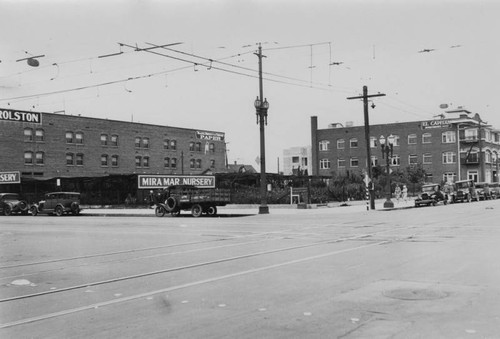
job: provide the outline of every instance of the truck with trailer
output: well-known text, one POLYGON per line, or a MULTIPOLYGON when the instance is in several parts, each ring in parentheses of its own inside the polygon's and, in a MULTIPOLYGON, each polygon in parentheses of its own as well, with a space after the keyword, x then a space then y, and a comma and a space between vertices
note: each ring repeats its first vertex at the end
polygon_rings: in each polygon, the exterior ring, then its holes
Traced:
POLYGON ((151 200, 155 205, 155 216, 162 217, 168 213, 174 216, 179 216, 182 210, 190 211, 193 217, 199 217, 204 214, 208 216, 215 216, 217 213, 217 207, 226 205, 231 202, 231 194, 229 189, 211 188, 200 188, 190 185, 174 185, 152 192, 151 200))

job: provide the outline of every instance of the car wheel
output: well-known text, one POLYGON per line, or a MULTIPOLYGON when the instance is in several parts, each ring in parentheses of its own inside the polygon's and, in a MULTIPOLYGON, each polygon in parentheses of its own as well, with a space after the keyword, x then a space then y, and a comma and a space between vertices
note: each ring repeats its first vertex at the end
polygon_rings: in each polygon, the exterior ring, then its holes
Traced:
POLYGON ((209 206, 206 210, 207 215, 212 216, 216 215, 217 213, 217 207, 215 206, 209 206))
POLYGON ((63 206, 56 206, 55 211, 54 211, 56 216, 62 216, 64 212, 64 211, 62 207, 63 206))
POLYGON ((177 200, 173 197, 168 197, 165 202, 165 207, 168 212, 173 212, 176 208, 178 204, 177 205, 177 200))
POLYGON ((200 204, 196 204, 192 206, 191 212, 193 216, 194 217, 198 217, 202 215, 203 209, 200 204))
POLYGON ((8 205, 5 205, 4 210, 4 215, 6 216, 10 216, 12 213, 12 206, 8 205))
POLYGON ((38 210, 36 206, 32 206, 30 209, 30 213, 31 211, 32 216, 36 216, 38 214, 38 210))
POLYGON ((158 217, 163 217, 165 215, 166 211, 162 206, 156 206, 155 211, 155 215, 158 217))

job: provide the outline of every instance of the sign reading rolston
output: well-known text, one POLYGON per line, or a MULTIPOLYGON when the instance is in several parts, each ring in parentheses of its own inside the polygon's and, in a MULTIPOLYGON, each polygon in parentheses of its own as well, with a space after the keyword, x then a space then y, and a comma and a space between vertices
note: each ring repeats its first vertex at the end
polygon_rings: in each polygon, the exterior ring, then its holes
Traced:
POLYGON ((33 123, 42 124, 42 113, 38 112, 18 111, 17 110, 5 109, 0 108, 0 121, 9 121, 20 122, 33 123))
POLYGON ((169 186, 178 185, 190 185, 195 186, 199 188, 215 188, 215 176, 188 176, 166 175, 138 175, 138 189, 153 189, 164 188, 169 186))
POLYGON ((439 120, 422 121, 421 126, 422 129, 439 128, 449 128, 451 125, 451 120, 443 119, 439 120))
POLYGON ((196 138, 199 139, 211 141, 224 141, 225 137, 224 133, 214 132, 200 131, 196 131, 196 138))
POLYGON ((11 172, 0 172, 0 184, 15 184, 20 183, 20 172, 18 171, 13 171, 11 172))

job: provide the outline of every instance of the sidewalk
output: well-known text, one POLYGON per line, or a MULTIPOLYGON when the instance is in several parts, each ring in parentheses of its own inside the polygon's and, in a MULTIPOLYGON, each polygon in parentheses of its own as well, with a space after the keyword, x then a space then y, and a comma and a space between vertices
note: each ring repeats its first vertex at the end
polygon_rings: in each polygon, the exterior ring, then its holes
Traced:
MULTIPOLYGON (((347 202, 338 202, 323 204, 313 204, 305 205, 304 208, 300 208, 295 204, 268 205, 270 214, 293 214, 316 213, 353 213, 367 211, 369 210, 369 206, 366 201, 349 201, 347 202)), ((130 216, 155 217, 155 213, 154 206, 150 208, 123 208, 111 206, 82 206, 82 215, 91 216, 130 216)), ((218 207, 218 215, 258 215, 259 209, 259 205, 255 204, 240 205, 232 204, 218 207)), ((414 202, 412 198, 407 201, 393 201, 395 207, 391 208, 384 208, 383 205, 386 199, 377 199, 375 202, 375 209, 371 212, 406 209, 414 207, 414 202)), ((181 215, 189 215, 190 211, 181 211, 181 215)))

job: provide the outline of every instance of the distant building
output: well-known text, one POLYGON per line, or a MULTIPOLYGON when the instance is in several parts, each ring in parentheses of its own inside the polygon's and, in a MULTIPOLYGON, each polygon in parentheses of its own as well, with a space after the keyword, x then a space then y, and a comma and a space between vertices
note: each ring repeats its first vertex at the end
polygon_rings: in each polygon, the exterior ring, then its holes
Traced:
MULTIPOLYGON (((428 174, 427 181, 435 183, 468 179, 476 181, 498 182, 500 145, 500 131, 482 122, 480 116, 464 109, 460 109, 448 111, 438 119, 430 120, 384 124, 370 126, 370 135, 371 165, 385 165, 379 143, 379 137, 383 134, 386 138, 392 134, 395 139, 393 155, 390 165, 392 168, 412 166, 418 164, 422 165, 428 174)), ((313 116, 311 120, 312 160, 312 175, 328 175, 349 170, 366 170, 367 164, 367 156, 364 126, 346 126, 336 125, 326 129, 318 129, 317 117, 313 116)))
POLYGON ((294 147, 287 149, 283 150, 283 165, 284 163, 283 174, 286 175, 296 175, 300 174, 307 175, 312 173, 311 152, 311 146, 307 146, 303 147, 294 147))
POLYGON ((250 174, 257 173, 257 172, 253 166, 251 165, 238 164, 235 160, 234 164, 228 164, 227 167, 227 172, 230 173, 246 173, 250 174))

